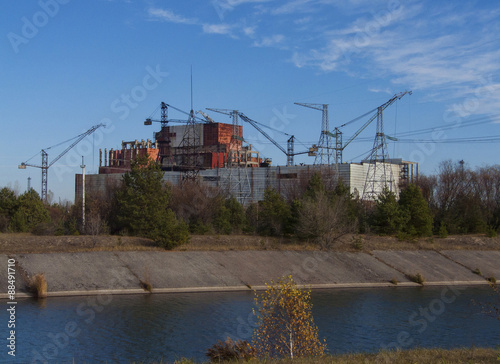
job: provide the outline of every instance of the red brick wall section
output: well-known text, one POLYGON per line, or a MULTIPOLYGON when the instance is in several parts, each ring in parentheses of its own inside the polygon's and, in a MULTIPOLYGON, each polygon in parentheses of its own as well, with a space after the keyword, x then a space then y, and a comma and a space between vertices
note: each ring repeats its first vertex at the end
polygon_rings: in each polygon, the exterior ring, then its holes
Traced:
MULTIPOLYGON (((109 151, 109 166, 104 166, 99 168, 99 174, 123 173, 130 170, 130 163, 132 159, 135 159, 136 154, 136 150, 132 149, 126 149, 124 150, 117 150, 109 151)), ((141 148, 137 150, 137 155, 142 156, 149 155, 149 159, 153 161, 158 161, 159 157, 159 150, 154 148, 141 148)))
MULTIPOLYGON (((230 145, 231 139, 233 132, 233 128, 232 124, 218 123, 214 123, 212 124, 205 124, 203 130, 203 138, 205 146, 212 146, 220 144, 230 145)), ((240 124, 238 127, 238 133, 241 138, 243 134, 243 128, 240 124)))

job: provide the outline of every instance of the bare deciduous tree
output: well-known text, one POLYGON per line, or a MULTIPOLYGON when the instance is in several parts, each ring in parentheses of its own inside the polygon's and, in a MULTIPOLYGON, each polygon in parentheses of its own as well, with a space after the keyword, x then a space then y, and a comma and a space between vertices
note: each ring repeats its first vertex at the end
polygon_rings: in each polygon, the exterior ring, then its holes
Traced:
POLYGON ((314 200, 304 200, 299 213, 299 223, 297 228, 299 236, 306 238, 313 239, 319 243, 324 249, 329 249, 336 240, 345 234, 354 232, 357 225, 348 218, 345 200, 343 197, 338 197, 332 200, 328 197, 327 192, 321 191, 314 200))

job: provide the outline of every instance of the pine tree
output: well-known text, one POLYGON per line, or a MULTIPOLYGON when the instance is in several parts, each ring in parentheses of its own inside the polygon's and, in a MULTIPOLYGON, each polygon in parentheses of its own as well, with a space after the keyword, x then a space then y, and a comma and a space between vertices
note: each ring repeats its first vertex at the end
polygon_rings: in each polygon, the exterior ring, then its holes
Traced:
POLYGON ((6 187, 5 187, 0 190, 0 232, 4 232, 8 231, 11 219, 13 218, 14 214, 17 209, 18 205, 18 201, 14 191, 6 187))
POLYGON ((320 173, 314 173, 311 177, 309 181, 305 191, 303 195, 303 199, 317 200, 317 198, 325 192, 325 186, 320 173))
POLYGON ((371 216, 371 224, 379 234, 393 234, 401 231, 408 220, 408 216, 401 209, 399 205, 395 194, 386 187, 378 197, 375 203, 375 208, 371 216))
POLYGON ((428 204, 424 198, 419 187, 413 184, 409 184, 400 194, 399 204, 402 210, 406 212, 408 220, 403 229, 407 233, 411 235, 422 236, 428 236, 432 235, 433 219, 428 204))
POLYGON ((258 232, 264 235, 277 236, 282 235, 287 232, 287 228, 291 217, 290 207, 278 192, 271 188, 267 188, 264 193, 264 199, 260 203, 259 209, 258 232))
POLYGON ((132 235, 153 239, 160 247, 171 248, 188 241, 188 230, 186 224, 179 222, 174 213, 168 206, 171 191, 163 181, 163 173, 157 163, 149 160, 147 156, 138 158, 131 164, 131 171, 124 174, 122 186, 115 192, 115 229, 126 231, 132 235))
POLYGON ((30 189, 30 190, 19 196, 17 200, 17 207, 11 221, 11 226, 14 231, 23 232, 30 232, 39 224, 48 222, 51 220, 47 209, 36 190, 30 189))

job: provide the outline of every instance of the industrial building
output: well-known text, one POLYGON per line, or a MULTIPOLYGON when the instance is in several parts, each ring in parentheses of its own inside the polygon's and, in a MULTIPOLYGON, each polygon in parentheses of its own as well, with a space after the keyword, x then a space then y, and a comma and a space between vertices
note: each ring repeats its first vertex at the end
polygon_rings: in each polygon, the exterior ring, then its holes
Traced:
MULTIPOLYGON (((265 188, 271 187, 280 192, 284 197, 288 197, 293 185, 309 178, 314 172, 319 172, 334 179, 337 173, 335 165, 327 166, 299 165, 297 166, 269 166, 257 168, 217 168, 201 170, 198 176, 198 180, 210 186, 224 189, 229 191, 243 203, 253 202, 263 200, 265 188)), ((338 175, 345 185, 349 187, 352 194, 361 198, 365 187, 370 164, 366 162, 360 163, 344 163, 338 166, 338 175)), ((394 177, 391 190, 397 193, 401 186, 414 180, 417 175, 417 164, 399 159, 394 159, 386 163, 386 167, 391 169, 394 177)), ((111 188, 120 185, 123 171, 116 173, 107 173, 92 175, 86 175, 86 192, 106 193, 111 188)), ((176 185, 183 182, 183 171, 166 171, 163 178, 170 183, 176 185)), ((82 175, 77 173, 75 195, 77 199, 82 195, 82 175)))
MULTIPOLYGON (((293 149, 293 136, 289 139, 286 151, 261 128, 262 124, 256 122, 237 110, 207 109, 233 117, 232 124, 215 122, 211 117, 200 111, 204 118, 197 117, 192 109, 187 120, 168 119, 168 110, 171 105, 161 102, 161 120, 146 119, 144 125, 150 125, 154 122, 162 123, 160 130, 154 133, 153 140, 123 141, 120 149, 100 150, 99 174, 86 176, 85 192, 107 193, 109 189, 120 184, 122 175, 130 170, 131 162, 139 156, 147 156, 152 160, 158 162, 164 172, 164 179, 173 184, 179 184, 188 179, 194 180, 225 190, 244 204, 262 200, 266 189, 271 186, 287 198, 294 185, 308 179, 314 172, 320 172, 331 183, 336 183, 340 178, 352 194, 364 200, 374 200, 385 187, 399 195, 400 187, 418 178, 418 164, 398 159, 389 159, 382 120, 382 111, 409 92, 405 92, 393 96, 389 101, 377 108, 375 114, 346 142, 342 144, 342 133, 337 127, 334 134, 329 131, 328 116, 328 105, 314 104, 300 104, 300 105, 323 111, 323 119, 320 141, 306 152, 311 156, 316 156, 315 165, 294 165, 293 156, 305 152, 295 153, 293 149), (253 150, 252 145, 244 145, 243 126, 238 124, 240 119, 254 127, 287 155, 287 166, 272 166, 270 160, 262 160, 258 151, 253 150), (372 152, 369 158, 359 163, 342 163, 342 153, 346 146, 375 119, 377 120, 377 131, 372 152), (178 122, 184 125, 171 125, 178 122)), ((75 199, 78 200, 82 194, 82 175, 77 173, 75 183, 75 199)))
MULTIPOLYGON (((151 159, 160 163, 161 168, 165 171, 182 171, 187 150, 181 146, 182 140, 187 131, 188 126, 182 125, 163 127, 160 132, 155 133, 155 141, 147 140, 122 141, 122 149, 100 150, 99 174, 124 173, 130 169, 130 162, 139 156, 149 155, 151 159)), ((240 139, 231 144, 231 139, 233 126, 229 124, 219 123, 196 124, 196 137, 194 147, 196 151, 196 163, 200 169, 211 169, 227 167, 230 162, 231 155, 240 167, 259 167, 262 162, 257 151, 252 150, 252 145, 242 146, 242 139, 243 128, 239 125, 238 132, 240 139)))

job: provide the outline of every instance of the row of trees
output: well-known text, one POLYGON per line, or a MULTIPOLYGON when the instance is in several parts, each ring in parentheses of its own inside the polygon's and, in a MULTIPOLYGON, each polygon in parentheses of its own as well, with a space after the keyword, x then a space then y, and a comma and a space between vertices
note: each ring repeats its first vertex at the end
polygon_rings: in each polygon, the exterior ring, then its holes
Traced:
POLYGON ((209 233, 227 234, 236 233, 253 233, 271 236, 286 236, 316 242, 327 247, 345 233, 401 234, 405 236, 428 236, 432 234, 463 233, 494 233, 500 228, 500 167, 484 167, 474 171, 448 161, 443 163, 436 176, 421 176, 416 184, 410 184, 401 191, 399 197, 385 189, 374 203, 368 204, 354 197, 341 181, 337 183, 331 175, 316 173, 311 176, 302 176, 288 185, 285 197, 270 187, 265 191, 263 200, 244 207, 234 198, 214 188, 188 181, 174 187, 164 183, 161 167, 145 158, 139 158, 132 166, 131 172, 124 175, 123 183, 107 196, 89 196, 86 205, 86 225, 81 227, 81 204, 62 204, 44 205, 35 191, 31 190, 19 196, 7 188, 0 189, 0 231, 31 232, 42 234, 67 234, 84 233, 94 235, 105 233, 140 236, 152 239, 160 246, 170 248, 187 241, 190 233, 200 234, 209 233))
POLYGON ((449 233, 457 234, 480 233, 487 233, 492 234, 500 228, 500 165, 482 167, 475 170, 466 167, 463 163, 454 163, 450 161, 444 161, 440 166, 437 175, 421 176, 418 183, 434 217, 434 230, 438 231, 440 227, 446 228, 449 233))

